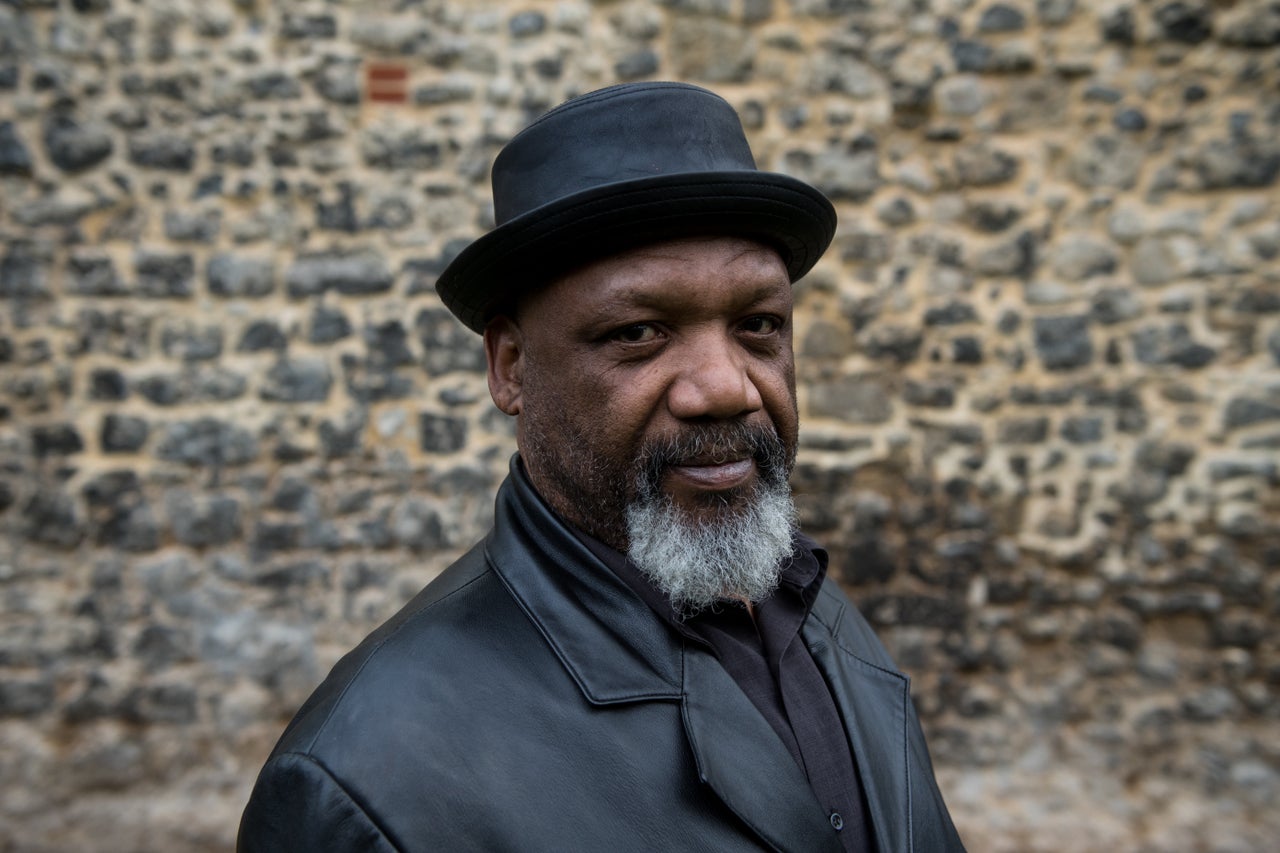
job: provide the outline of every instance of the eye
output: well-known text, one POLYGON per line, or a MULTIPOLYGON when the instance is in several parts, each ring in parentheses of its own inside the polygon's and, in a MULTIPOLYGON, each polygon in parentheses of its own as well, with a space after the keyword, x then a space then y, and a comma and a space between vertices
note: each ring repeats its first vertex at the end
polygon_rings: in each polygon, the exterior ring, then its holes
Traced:
POLYGON ((768 315, 758 315, 747 318, 739 328, 748 333, 758 335, 769 335, 777 333, 782 328, 782 319, 768 315))
POLYGON ((617 341, 629 344, 649 343, 657 339, 658 331, 654 325, 646 323, 638 323, 623 327, 613 333, 612 338, 617 341))

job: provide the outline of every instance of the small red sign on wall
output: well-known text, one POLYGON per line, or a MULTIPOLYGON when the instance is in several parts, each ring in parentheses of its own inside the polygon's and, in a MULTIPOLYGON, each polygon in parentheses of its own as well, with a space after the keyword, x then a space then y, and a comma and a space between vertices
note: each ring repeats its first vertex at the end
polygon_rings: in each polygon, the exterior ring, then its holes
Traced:
POLYGON ((367 99, 374 102, 391 103, 405 103, 408 98, 408 70, 403 64, 383 62, 371 62, 366 64, 365 83, 367 99))

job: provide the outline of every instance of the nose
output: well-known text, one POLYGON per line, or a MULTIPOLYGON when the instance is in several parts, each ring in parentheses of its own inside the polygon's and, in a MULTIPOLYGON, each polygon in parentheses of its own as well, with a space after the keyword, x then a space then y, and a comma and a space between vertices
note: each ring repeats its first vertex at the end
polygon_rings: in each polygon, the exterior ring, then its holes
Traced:
POLYGON ((668 389, 668 409, 674 417, 684 420, 708 418, 729 419, 761 410, 763 404, 759 390, 749 371, 749 358, 725 332, 710 332, 694 338, 682 355, 680 373, 668 389))

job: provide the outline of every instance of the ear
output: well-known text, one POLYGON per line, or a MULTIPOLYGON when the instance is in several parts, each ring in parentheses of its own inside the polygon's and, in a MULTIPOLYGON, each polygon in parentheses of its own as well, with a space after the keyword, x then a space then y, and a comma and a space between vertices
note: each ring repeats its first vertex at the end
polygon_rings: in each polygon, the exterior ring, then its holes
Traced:
POLYGON ((484 341, 487 363, 487 378, 491 397, 498 408, 506 414, 514 416, 519 414, 522 408, 523 377, 525 352, 523 336, 519 327, 514 320, 505 316, 497 316, 487 325, 484 332, 484 341))

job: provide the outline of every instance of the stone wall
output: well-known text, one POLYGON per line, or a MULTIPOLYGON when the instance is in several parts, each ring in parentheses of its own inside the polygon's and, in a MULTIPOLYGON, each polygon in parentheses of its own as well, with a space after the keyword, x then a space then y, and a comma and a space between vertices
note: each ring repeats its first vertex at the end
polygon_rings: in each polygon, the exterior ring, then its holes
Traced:
POLYGON ((227 850, 253 777, 285 721, 330 665, 483 532, 513 443, 511 424, 488 403, 480 344, 439 305, 433 279, 450 257, 492 223, 486 173, 497 148, 533 116, 571 95, 624 79, 683 79, 717 88, 740 110, 762 166, 811 180, 837 202, 842 222, 831 253, 796 289, 803 446, 794 480, 805 526, 831 548, 833 569, 912 676, 944 790, 971 850, 1264 850, 1280 835, 1280 639, 1280 6, 1273 0, 688 0, 590 2, 6 0, 0 3, 0 794, 0 850, 227 850), (374 62, 405 69, 404 104, 374 100, 366 78, 374 62))

